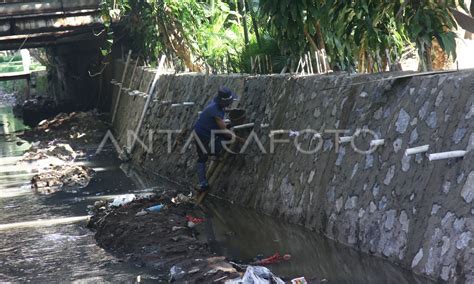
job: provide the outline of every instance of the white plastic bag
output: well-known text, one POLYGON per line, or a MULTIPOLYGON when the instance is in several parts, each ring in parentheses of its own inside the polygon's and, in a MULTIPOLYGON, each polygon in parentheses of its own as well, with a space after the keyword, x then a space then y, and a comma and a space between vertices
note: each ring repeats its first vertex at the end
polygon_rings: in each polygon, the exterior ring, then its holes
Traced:
POLYGON ((281 279, 273 274, 268 268, 260 266, 248 266, 246 271, 242 279, 234 279, 224 282, 227 284, 272 284, 270 283, 284 284, 285 282, 281 279))
POLYGON ((131 202, 136 199, 136 196, 133 194, 123 194, 125 195, 121 195, 115 198, 111 204, 111 206, 113 206, 117 207, 125 205, 131 202))

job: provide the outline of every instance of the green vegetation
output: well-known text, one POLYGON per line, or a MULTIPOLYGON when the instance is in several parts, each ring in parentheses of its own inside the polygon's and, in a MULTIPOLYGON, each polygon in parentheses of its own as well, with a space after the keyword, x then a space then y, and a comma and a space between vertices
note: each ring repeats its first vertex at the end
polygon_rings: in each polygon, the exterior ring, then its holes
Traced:
MULTIPOLYGON (((437 41, 441 47, 451 58, 455 58, 455 35, 453 31, 457 27, 449 8, 466 8, 462 0, 382 0, 359 0, 353 1, 317 0, 115 0, 105 0, 103 4, 103 14, 108 23, 120 17, 126 35, 130 36, 133 50, 155 65, 159 54, 166 54, 191 71, 203 71, 209 67, 219 72, 251 72, 251 59, 260 56, 269 56, 274 71, 279 72, 281 67, 291 62, 297 62, 301 55, 309 51, 325 50, 328 55, 328 61, 333 69, 363 72, 372 72, 385 70, 389 64, 401 57, 402 51, 408 47, 416 46, 421 59, 420 69, 425 70, 431 69, 431 50, 433 41, 437 41)), ((109 29, 109 39, 105 47, 104 54, 110 49, 114 41, 109 29)))
MULTIPOLYGON (((20 72, 23 71, 23 67, 21 55, 17 53, 11 55, 6 55, 0 56, 0 73, 20 72)), ((16 92, 23 93, 26 87, 26 83, 25 80, 19 80, 15 81, 0 81, 0 91, 8 93, 12 93, 16 92)), ((47 80, 46 76, 39 76, 36 80, 36 91, 39 93, 45 93, 47 89, 47 80)), ((46 70, 46 67, 41 64, 33 58, 30 67, 30 71, 41 71, 46 70)))

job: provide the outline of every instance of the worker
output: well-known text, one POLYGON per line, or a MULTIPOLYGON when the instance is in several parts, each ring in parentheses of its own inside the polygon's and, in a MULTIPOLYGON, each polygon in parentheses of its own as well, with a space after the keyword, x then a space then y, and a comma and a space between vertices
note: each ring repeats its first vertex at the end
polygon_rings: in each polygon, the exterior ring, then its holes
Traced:
POLYGON ((237 99, 237 95, 228 88, 226 87, 221 87, 218 91, 217 95, 207 107, 200 114, 197 121, 194 126, 194 131, 199 139, 196 143, 198 157, 197 164, 197 171, 199 182, 199 191, 205 191, 209 189, 209 186, 206 175, 206 163, 209 156, 214 156, 219 157, 223 148, 223 143, 233 140, 242 143, 246 142, 243 138, 236 136, 233 132, 228 129, 224 120, 225 110, 237 99), (224 133, 216 133, 212 134, 212 132, 217 130, 222 130, 224 133))

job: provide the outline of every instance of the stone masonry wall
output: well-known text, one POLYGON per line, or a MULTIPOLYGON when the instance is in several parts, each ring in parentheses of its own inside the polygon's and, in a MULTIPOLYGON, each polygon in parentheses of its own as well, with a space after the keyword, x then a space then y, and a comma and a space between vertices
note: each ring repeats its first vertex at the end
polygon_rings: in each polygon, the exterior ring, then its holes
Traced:
MULTIPOLYGON (((251 143, 245 154, 228 157, 213 186, 213 193, 238 203, 304 226, 361 251, 383 257, 432 278, 452 282, 474 282, 474 208, 474 168, 473 157, 474 139, 474 72, 466 71, 392 79, 400 74, 355 75, 273 76, 227 75, 210 76, 193 74, 161 76, 140 134, 141 139, 147 143, 149 130, 155 131, 151 153, 137 146, 133 154, 135 163, 147 169, 188 185, 196 183, 195 168, 196 157, 194 147, 184 153, 180 153, 200 110, 213 98, 219 86, 229 86, 241 96, 236 106, 246 109, 248 122, 256 122, 255 133, 269 152, 270 130, 289 129, 302 133, 298 138, 280 134, 279 139, 290 139, 291 144, 277 144, 275 154, 262 154, 255 142, 251 143), (347 129, 350 136, 359 128, 372 130, 386 142, 370 155, 359 154, 348 144, 340 144, 337 152, 334 134, 324 132, 329 129, 347 129), (430 162, 426 154, 404 156, 406 148, 430 144, 429 153, 462 150, 468 151, 464 158, 435 161, 430 162), (300 132, 307 128, 314 129, 322 134, 321 150, 311 155, 299 153, 293 143, 296 138, 304 149, 313 148, 320 141, 311 134, 300 132), (155 133, 160 129, 173 129, 181 131, 172 137, 172 154, 167 153, 168 142, 167 135, 155 133), (171 107, 161 101, 177 103, 188 101, 195 102, 194 106, 171 107)), ((146 98, 122 95, 118 116, 114 126, 121 144, 125 143, 125 130, 135 128, 146 98)), ((362 148, 368 148, 368 142, 373 137, 360 138, 356 143, 362 148)), ((147 84, 142 84, 145 92, 147 84)))

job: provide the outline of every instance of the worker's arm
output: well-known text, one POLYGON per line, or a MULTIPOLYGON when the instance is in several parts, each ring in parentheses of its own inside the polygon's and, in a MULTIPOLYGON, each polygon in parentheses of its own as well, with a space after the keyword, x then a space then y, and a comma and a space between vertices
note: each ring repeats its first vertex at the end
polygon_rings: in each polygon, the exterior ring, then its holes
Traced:
POLYGON ((218 117, 215 117, 216 122, 220 130, 225 130, 225 131, 224 135, 229 138, 232 139, 235 137, 236 141, 237 141, 242 144, 244 144, 246 140, 236 135, 232 131, 228 130, 224 120, 218 117))

